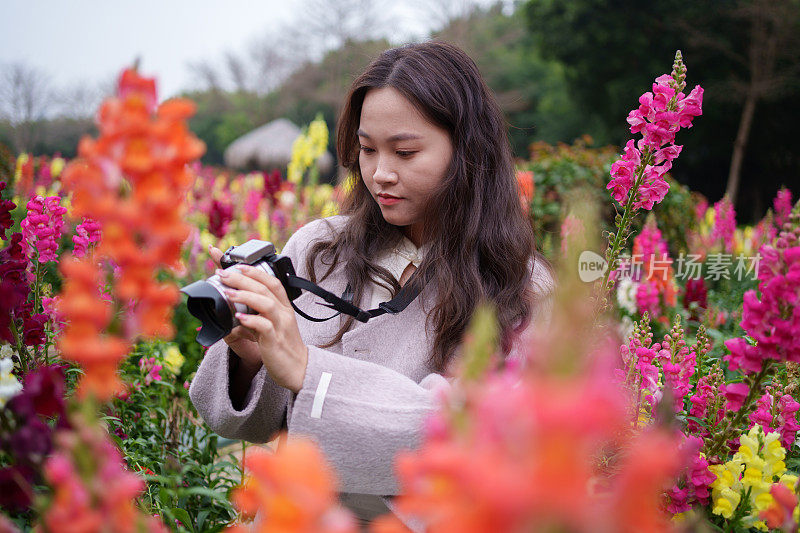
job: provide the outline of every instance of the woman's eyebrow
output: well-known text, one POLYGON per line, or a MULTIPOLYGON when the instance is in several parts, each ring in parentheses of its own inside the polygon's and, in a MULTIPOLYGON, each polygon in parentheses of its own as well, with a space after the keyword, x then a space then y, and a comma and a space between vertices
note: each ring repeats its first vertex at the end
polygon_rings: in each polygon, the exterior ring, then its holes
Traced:
MULTIPOLYGON (((400 133, 390 136, 387 140, 388 142, 392 142, 410 140, 420 139, 423 137, 417 134, 407 133, 400 133)), ((363 137, 367 139, 372 139, 366 132, 361 129, 357 131, 357 136, 363 137)))

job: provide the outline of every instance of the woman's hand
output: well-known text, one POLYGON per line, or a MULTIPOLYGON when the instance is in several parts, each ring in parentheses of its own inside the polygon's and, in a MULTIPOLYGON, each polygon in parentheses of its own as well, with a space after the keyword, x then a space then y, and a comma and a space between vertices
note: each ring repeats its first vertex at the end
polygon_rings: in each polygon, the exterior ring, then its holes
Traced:
MULTIPOLYGON (((223 340, 237 356, 238 355, 251 377, 259 370, 262 364, 257 342, 257 335, 251 330, 240 325, 233 328, 231 332, 223 340)), ((220 260, 223 254, 221 250, 215 247, 209 245, 209 251, 211 258, 217 269, 221 268, 220 260)))
POLYGON ((232 288, 226 291, 226 297, 232 301, 245 304, 258 314, 237 313, 236 317, 241 323, 241 340, 255 339, 256 353, 272 378, 277 384, 297 393, 302 388, 308 357, 308 349, 301 337, 293 308, 280 281, 262 270, 246 265, 239 265, 240 273, 231 269, 218 271, 223 284, 232 288))

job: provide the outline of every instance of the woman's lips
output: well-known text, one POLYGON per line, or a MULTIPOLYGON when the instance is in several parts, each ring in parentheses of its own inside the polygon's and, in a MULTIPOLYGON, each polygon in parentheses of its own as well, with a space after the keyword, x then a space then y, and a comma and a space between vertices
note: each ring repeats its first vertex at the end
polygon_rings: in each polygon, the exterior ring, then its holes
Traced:
POLYGON ((378 200, 381 205, 392 205, 398 203, 402 198, 389 195, 385 195, 379 194, 378 196, 378 200))

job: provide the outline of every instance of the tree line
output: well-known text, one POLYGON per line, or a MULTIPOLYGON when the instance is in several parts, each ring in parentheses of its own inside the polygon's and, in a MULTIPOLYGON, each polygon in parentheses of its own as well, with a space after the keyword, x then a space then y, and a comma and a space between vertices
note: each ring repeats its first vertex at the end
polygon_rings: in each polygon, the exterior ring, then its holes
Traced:
MULTIPOLYGON (((705 87, 704 114, 678 142, 685 143, 685 152, 672 174, 680 181, 715 201, 727 193, 735 202, 742 221, 762 217, 777 189, 784 184, 800 195, 800 155, 791 147, 796 119, 800 112, 800 0, 671 0, 643 3, 633 0, 531 0, 485 6, 464 0, 429 0, 423 3, 434 23, 429 34, 416 37, 444 39, 462 46, 475 60, 507 116, 511 141, 517 156, 527 159, 532 141, 569 142, 587 133, 598 144, 622 145, 630 136, 624 119, 655 77, 669 70, 675 49, 681 49, 689 69, 687 82, 705 87)), ((381 0, 346 0, 336 3, 309 0, 310 12, 321 14, 257 42, 244 54, 226 52, 222 67, 203 60, 191 66, 200 87, 184 93, 199 105, 190 127, 208 146, 204 162, 219 165, 225 148, 239 136, 275 118, 285 117, 301 125, 321 113, 332 126, 351 81, 379 52, 395 44, 380 30, 392 21, 381 20, 381 0)), ((21 95, 40 94, 33 91, 12 92, 8 69, 0 81, 0 95, 17 106, 1 106, 0 141, 18 150, 73 156, 78 137, 93 130, 91 120, 77 111, 91 107, 91 95, 72 89, 73 112, 55 117, 38 116, 21 95)))

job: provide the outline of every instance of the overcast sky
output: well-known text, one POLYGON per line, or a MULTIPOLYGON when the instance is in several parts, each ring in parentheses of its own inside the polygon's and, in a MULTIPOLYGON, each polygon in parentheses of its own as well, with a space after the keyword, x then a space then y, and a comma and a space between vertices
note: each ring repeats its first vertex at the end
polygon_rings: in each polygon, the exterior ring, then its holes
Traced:
MULTIPOLYGON (((277 32, 297 17, 304 0, 130 0, 0 0, 0 63, 22 62, 36 67, 48 76, 55 89, 82 83, 95 84, 112 80, 126 66, 140 57, 140 73, 157 77, 160 100, 198 84, 187 64, 192 61, 220 62, 226 50, 244 55, 250 42, 263 35, 277 32)), ((408 34, 424 35, 427 30, 419 9, 404 10, 400 2, 392 2, 393 9, 397 9, 394 40, 408 34)))

